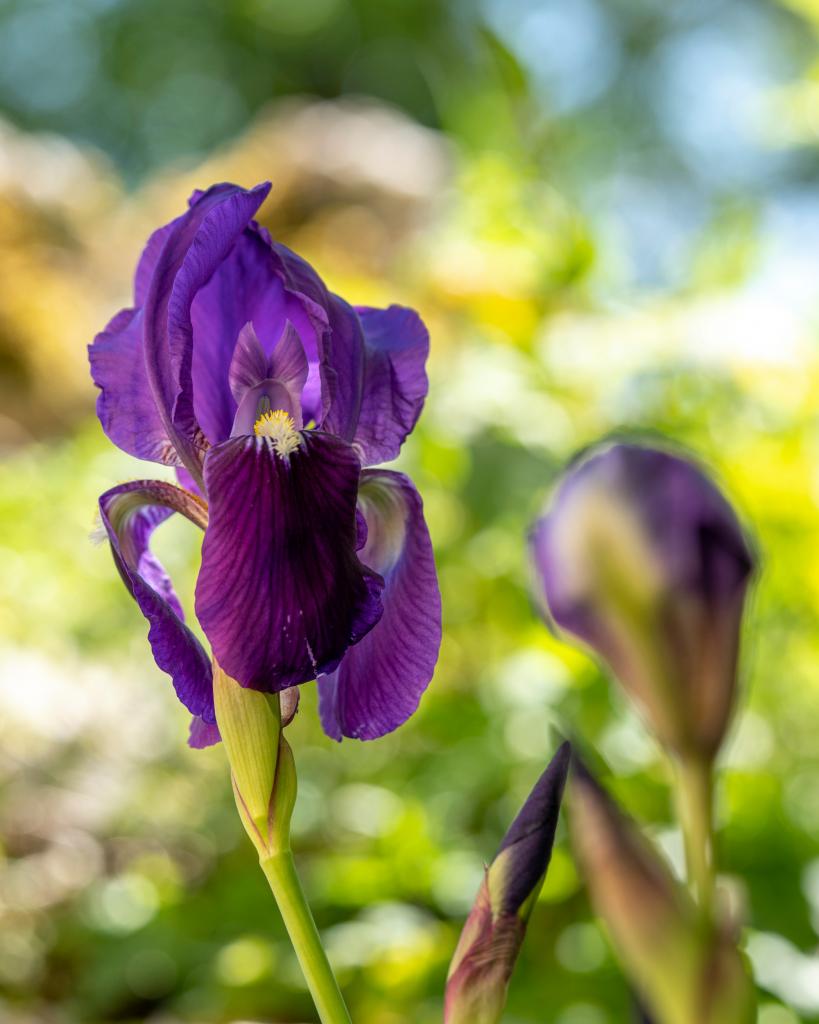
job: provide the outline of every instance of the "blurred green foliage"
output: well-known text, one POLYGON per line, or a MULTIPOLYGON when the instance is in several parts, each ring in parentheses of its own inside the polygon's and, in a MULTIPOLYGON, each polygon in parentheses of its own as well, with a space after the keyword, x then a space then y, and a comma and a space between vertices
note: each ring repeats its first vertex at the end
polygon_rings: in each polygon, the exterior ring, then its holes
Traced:
MULTIPOLYGON (((106 548, 88 543, 97 494, 119 480, 156 473, 111 448, 93 419, 81 348, 127 295, 129 269, 148 230, 180 207, 190 180, 165 165, 181 156, 194 166, 215 144, 231 144, 196 176, 287 179, 283 199, 265 214, 270 227, 314 260, 331 285, 355 302, 416 304, 432 329, 431 393, 422 421, 400 458, 422 491, 438 558, 446 631, 438 672, 417 716, 402 730, 376 743, 335 745, 320 734, 311 685, 289 734, 301 776, 293 839, 309 895, 358 1024, 439 1021, 447 963, 487 861, 562 733, 579 736, 611 766, 610 785, 678 863, 682 851, 669 802, 667 765, 624 701, 590 659, 549 635, 534 608, 524 542, 529 525, 565 460, 602 435, 627 432, 674 439, 711 465, 754 535, 762 566, 746 626, 742 707, 724 758, 718 798, 720 868, 743 881, 750 953, 762 991, 762 1024, 819 1021, 819 744, 819 561, 816 303, 819 203, 808 184, 816 169, 815 70, 816 4, 684 2, 411 4, 302 0, 297 4, 37 3, 0 9, 0 101, 17 123, 95 142, 142 188, 127 200, 101 165, 92 163, 82 200, 70 173, 47 194, 38 182, 56 172, 52 152, 26 151, 25 171, 1 181, 5 294, 0 290, 0 351, 41 360, 8 391, 16 399, 0 474, 0 1015, 13 1024, 312 1020, 298 968, 234 810, 222 751, 185 748, 186 716, 148 654, 144 624, 118 579, 106 548), (294 163, 294 121, 238 136, 265 102, 303 91, 328 97, 356 92, 386 99, 445 135, 417 137, 400 118, 374 123, 375 144, 398 132, 407 149, 387 152, 381 185, 321 161, 294 163), (396 181, 406 154, 449 166, 439 185, 413 195, 396 181)), ((631 999, 585 897, 562 829, 510 992, 508 1024, 602 1024, 628 1019, 631 999)), ((200 539, 184 522, 160 530, 158 548, 190 609, 200 539)), ((350 136, 348 114, 333 105, 298 125, 318 148, 330 122, 350 136)), ((370 154, 362 126, 352 149, 370 154)))

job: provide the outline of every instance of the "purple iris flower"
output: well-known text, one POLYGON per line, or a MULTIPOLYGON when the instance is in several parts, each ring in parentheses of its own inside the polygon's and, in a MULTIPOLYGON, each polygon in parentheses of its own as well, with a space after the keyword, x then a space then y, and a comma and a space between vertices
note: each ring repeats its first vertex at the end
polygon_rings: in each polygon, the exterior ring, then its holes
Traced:
POLYGON ((229 183, 193 194, 186 212, 151 235, 136 271, 134 306, 117 314, 89 348, 92 376, 100 391, 97 412, 108 438, 136 457, 175 467, 181 486, 148 479, 113 488, 100 497, 101 516, 121 575, 150 626, 149 640, 157 664, 171 676, 178 697, 194 716, 190 743, 200 747, 216 741, 211 658, 187 626, 171 582, 149 548, 152 531, 175 511, 205 530, 194 607, 216 663, 242 685, 273 693, 318 678, 322 726, 331 737, 376 738, 398 727, 414 712, 434 670, 441 638, 441 608, 434 560, 420 496, 406 475, 372 466, 394 458, 419 417, 427 391, 428 332, 414 310, 354 308, 328 290, 309 264, 277 242, 253 220, 271 186, 246 190, 229 183))

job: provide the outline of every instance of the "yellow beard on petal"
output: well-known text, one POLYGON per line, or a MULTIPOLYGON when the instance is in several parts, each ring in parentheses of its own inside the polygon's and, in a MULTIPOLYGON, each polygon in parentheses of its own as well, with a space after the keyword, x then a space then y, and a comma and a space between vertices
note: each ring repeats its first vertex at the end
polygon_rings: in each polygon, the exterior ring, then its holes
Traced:
POLYGON ((291 415, 282 409, 273 411, 268 411, 259 416, 254 425, 254 434, 257 436, 270 438, 275 451, 281 458, 286 458, 300 446, 300 434, 291 415))

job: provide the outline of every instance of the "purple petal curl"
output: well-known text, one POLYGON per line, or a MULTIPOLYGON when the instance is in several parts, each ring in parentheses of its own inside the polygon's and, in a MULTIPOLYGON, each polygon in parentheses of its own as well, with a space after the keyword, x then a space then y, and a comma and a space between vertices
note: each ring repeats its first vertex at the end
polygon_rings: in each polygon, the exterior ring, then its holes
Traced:
POLYGON ((178 217, 154 231, 148 239, 137 266, 134 277, 134 289, 135 305, 138 309, 144 305, 157 263, 167 240, 173 232, 181 218, 178 217))
POLYGON ((411 481, 405 475, 385 470, 366 470, 361 475, 360 505, 369 532, 360 555, 362 561, 384 577, 383 616, 374 629, 347 652, 337 670, 318 680, 322 726, 330 737, 339 740, 344 736, 365 740, 377 738, 397 728, 414 713, 435 669, 441 638, 441 605, 432 547, 423 514, 422 500, 411 481))
POLYGON ((360 321, 352 307, 337 295, 329 295, 327 301, 329 328, 321 338, 320 364, 322 395, 322 417, 319 423, 321 429, 332 433, 349 442, 353 440, 360 413, 364 368, 364 340, 360 321))
POLYGON ((210 659, 197 639, 184 622, 184 614, 169 577, 148 547, 153 530, 175 512, 179 512, 203 529, 207 521, 207 511, 201 500, 170 483, 144 480, 121 485, 104 493, 99 500, 101 518, 110 542, 113 556, 124 582, 150 625, 148 637, 157 666, 171 676, 177 696, 190 712, 210 724, 215 722, 210 659))

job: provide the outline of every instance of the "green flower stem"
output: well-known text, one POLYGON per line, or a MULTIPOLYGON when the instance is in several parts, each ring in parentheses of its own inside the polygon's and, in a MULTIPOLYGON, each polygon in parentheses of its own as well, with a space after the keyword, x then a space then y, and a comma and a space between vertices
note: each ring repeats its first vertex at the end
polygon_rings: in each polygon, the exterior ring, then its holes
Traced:
POLYGON ((715 880, 713 827, 713 767, 710 761, 691 758, 677 762, 677 798, 685 845, 687 876, 700 908, 705 916, 710 916, 713 907, 715 880))
POLYGON ((277 903, 319 1015, 322 1024, 351 1024, 351 1019, 331 968, 297 874, 290 850, 284 850, 265 857, 260 857, 260 863, 277 903))

